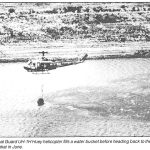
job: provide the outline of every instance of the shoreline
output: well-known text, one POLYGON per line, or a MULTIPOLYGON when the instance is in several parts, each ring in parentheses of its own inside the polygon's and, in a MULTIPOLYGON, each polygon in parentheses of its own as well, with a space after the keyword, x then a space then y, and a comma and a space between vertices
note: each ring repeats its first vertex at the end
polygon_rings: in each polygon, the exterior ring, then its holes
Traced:
POLYGON ((87 60, 93 60, 112 59, 116 59, 127 58, 125 59, 132 58, 150 58, 150 42, 126 42, 122 43, 118 42, 104 42, 96 43, 88 40, 88 41, 85 40, 81 42, 75 41, 53 41, 49 43, 24 43, 16 44, 0 45, 0 53, 1 51, 0 58, 0 63, 9 63, 26 62, 30 59, 34 59, 42 56, 38 53, 41 51, 46 51, 49 53, 45 56, 49 59, 51 59, 56 58, 54 59, 59 60, 63 59, 64 60, 69 58, 71 60, 78 57, 78 55, 85 53, 89 54, 87 60))
MULTIPOLYGON (((150 57, 142 56, 131 55, 127 54, 128 55, 110 55, 104 56, 106 55, 95 56, 91 56, 86 59, 87 60, 98 60, 113 59, 127 59, 142 58, 150 58, 150 57)), ((0 58, 0 63, 15 63, 24 62, 28 62, 30 58, 14 58, 10 59, 2 58, 1 60, 0 58)), ((55 57, 55 60, 60 60, 60 57, 55 57)), ((63 60, 66 58, 62 58, 63 60)), ((70 59, 70 61, 72 60, 74 59, 70 59)))

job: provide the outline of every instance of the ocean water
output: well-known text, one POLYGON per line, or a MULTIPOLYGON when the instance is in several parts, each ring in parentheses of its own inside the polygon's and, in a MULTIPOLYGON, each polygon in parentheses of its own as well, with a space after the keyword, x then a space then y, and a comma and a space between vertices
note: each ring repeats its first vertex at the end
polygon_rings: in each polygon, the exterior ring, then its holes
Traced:
POLYGON ((86 61, 81 64, 60 68, 51 71, 47 74, 36 74, 30 73, 23 69, 24 63, 16 63, 0 64, 0 137, 39 137, 62 136, 140 136, 146 136, 150 135, 149 126, 150 128, 150 72, 150 59, 144 59, 140 58, 138 59, 121 59, 99 60, 86 61), (45 101, 45 105, 39 107, 37 104, 37 100, 42 97, 45 101))

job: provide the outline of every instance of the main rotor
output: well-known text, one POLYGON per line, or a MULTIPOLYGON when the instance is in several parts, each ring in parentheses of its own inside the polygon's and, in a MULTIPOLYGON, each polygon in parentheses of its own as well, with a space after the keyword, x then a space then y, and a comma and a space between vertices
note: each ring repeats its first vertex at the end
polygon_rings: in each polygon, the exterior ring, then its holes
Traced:
POLYGON ((43 57, 45 57, 43 56, 49 52, 42 51, 38 53, 41 53, 43 57))

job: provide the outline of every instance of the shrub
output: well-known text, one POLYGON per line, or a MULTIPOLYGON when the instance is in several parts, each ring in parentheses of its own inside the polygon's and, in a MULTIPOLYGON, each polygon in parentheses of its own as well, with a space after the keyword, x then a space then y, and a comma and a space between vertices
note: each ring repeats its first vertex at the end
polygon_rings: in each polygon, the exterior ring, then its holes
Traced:
POLYGON ((15 9, 11 8, 7 11, 10 13, 14 13, 15 11, 15 9))

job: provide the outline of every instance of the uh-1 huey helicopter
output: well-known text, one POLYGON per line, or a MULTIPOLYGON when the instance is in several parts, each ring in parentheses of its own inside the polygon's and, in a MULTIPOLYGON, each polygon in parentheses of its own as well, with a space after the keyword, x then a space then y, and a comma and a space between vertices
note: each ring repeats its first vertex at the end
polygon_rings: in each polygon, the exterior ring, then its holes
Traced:
POLYGON ((75 59, 60 59, 62 60, 56 59, 49 59, 44 56, 44 55, 49 52, 41 51, 43 52, 37 52, 42 54, 42 57, 40 59, 30 60, 29 61, 25 67, 24 65, 24 69, 28 71, 29 72, 43 72, 55 69, 59 67, 70 66, 68 65, 73 65, 81 63, 85 61, 88 55, 86 54, 82 55, 82 56, 75 59))

